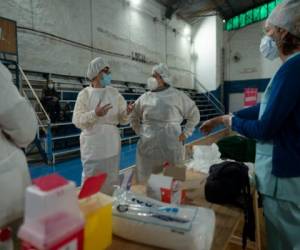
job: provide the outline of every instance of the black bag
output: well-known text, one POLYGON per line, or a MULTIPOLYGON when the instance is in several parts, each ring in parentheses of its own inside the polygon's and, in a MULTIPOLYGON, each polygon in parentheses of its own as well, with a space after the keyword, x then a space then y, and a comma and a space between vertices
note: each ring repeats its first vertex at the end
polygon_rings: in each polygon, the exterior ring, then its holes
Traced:
POLYGON ((243 249, 246 249, 247 239, 254 241, 255 239, 255 221, 253 207, 253 202, 250 189, 250 183, 248 173, 248 168, 244 163, 227 161, 222 163, 214 165, 210 167, 209 175, 206 181, 205 188, 205 194, 206 200, 212 203, 221 204, 230 204, 242 208, 244 211, 244 217, 245 219, 243 233, 243 249))

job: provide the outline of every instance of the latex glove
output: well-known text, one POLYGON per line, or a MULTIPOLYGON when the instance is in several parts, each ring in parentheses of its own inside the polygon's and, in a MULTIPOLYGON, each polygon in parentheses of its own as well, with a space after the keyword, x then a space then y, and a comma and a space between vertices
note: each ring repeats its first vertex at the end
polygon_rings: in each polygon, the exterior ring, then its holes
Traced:
POLYGON ((96 107, 95 112, 95 113, 98 117, 102 117, 106 115, 111 108, 112 110, 112 106, 111 104, 107 104, 103 106, 101 106, 101 102, 100 101, 96 107))
POLYGON ((210 133, 217 125, 221 124, 221 116, 217 117, 216 117, 212 119, 206 121, 201 125, 200 130, 200 131, 206 135, 210 133))
POLYGON ((130 102, 129 104, 128 102, 127 109, 127 113, 128 115, 131 114, 131 113, 133 110, 135 106, 135 103, 134 102, 130 102))
POLYGON ((230 127, 231 125, 231 115, 226 115, 222 116, 219 116, 204 122, 200 128, 200 131, 206 135, 210 133, 211 133, 212 130, 219 125, 223 124, 224 125, 227 127, 230 127))
POLYGON ((222 121, 225 127, 230 128, 231 128, 232 116, 233 115, 226 115, 222 116, 222 121))
POLYGON ((183 142, 187 139, 184 133, 181 133, 179 137, 179 141, 182 142, 183 142))

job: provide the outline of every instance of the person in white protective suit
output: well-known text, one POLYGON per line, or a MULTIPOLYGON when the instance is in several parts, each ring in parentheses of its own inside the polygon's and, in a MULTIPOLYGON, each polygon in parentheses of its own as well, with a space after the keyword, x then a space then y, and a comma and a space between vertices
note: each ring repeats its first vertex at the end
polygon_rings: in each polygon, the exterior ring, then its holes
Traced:
POLYGON ((30 104, 22 97, 20 95, 12 80, 12 76, 8 69, 2 64, 0 63, 0 120, 0 229, 10 223, 22 217, 25 198, 25 189, 30 183, 30 178, 26 158, 21 148, 27 147, 34 139, 37 131, 37 121, 35 113, 30 104))
POLYGON ((114 185, 119 185, 119 166, 121 147, 121 143, 119 130, 117 126, 119 124, 123 125, 128 124, 128 115, 131 107, 127 105, 125 100, 118 90, 110 86, 111 80, 111 75, 110 68, 103 58, 99 57, 91 61, 88 67, 87 74, 87 78, 91 81, 91 85, 80 92, 76 101, 73 116, 73 122, 75 126, 82 130, 80 137, 81 160, 83 165, 83 169, 82 180, 95 175, 100 172, 106 172, 108 177, 102 191, 108 194, 112 194, 114 185))
POLYGON ((167 66, 163 64, 155 65, 152 71, 152 77, 148 79, 147 87, 151 90, 141 96, 135 103, 131 116, 131 122, 133 130, 140 136, 137 149, 137 161, 136 165, 137 175, 137 181, 140 183, 145 183, 151 174, 161 172, 164 162, 168 162, 172 165, 181 164, 184 158, 184 140, 191 135, 196 125, 199 123, 200 117, 199 111, 194 101, 189 98, 186 94, 172 87, 169 71, 167 66), (187 121, 183 129, 181 127, 181 123, 186 119, 187 121))

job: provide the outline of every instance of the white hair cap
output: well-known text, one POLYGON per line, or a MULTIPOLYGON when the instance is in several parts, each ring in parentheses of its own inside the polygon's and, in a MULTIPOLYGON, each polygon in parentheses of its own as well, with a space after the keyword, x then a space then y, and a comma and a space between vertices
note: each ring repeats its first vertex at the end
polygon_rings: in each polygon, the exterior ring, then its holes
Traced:
POLYGON ((285 0, 275 8, 267 20, 267 23, 282 28, 286 30, 292 34, 298 37, 300 37, 300 1, 298 0, 285 0))
POLYGON ((159 74, 164 81, 166 83, 170 85, 172 84, 170 73, 168 68, 167 65, 166 65, 162 63, 159 64, 154 66, 152 70, 152 74, 157 73, 159 74))
POLYGON ((101 57, 98 57, 94 59, 89 63, 87 71, 87 77, 89 80, 93 80, 99 73, 102 70, 106 67, 110 67, 108 63, 101 57))

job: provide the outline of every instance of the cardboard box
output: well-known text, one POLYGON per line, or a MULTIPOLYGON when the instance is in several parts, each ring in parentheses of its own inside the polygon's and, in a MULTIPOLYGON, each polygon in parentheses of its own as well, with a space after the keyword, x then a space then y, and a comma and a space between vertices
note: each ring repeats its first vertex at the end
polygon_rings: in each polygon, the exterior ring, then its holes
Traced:
POLYGON ((194 193, 200 188, 201 184, 206 178, 206 177, 198 173, 191 171, 187 171, 187 167, 183 165, 172 165, 165 161, 164 166, 163 175, 156 175, 152 174, 149 179, 147 184, 146 191, 147 195, 152 198, 163 202, 175 204, 184 204, 189 197, 189 193, 194 193))
POLYGON ((181 189, 181 184, 180 182, 175 180, 171 177, 162 175, 156 175, 152 174, 149 179, 147 185, 147 196, 154 199, 167 203, 178 204, 184 204, 185 198, 185 191, 181 189))
POLYGON ((187 167, 183 165, 181 166, 169 166, 164 168, 164 173, 163 171, 164 176, 167 176, 172 178, 175 180, 180 181, 181 189, 184 190, 190 190, 199 188, 201 183, 203 180, 203 176, 200 175, 196 173, 190 172, 192 171, 187 171, 187 167))
POLYGON ((185 181, 186 179, 186 167, 184 166, 171 166, 164 168, 164 176, 172 177, 174 179, 180 181, 185 181))

